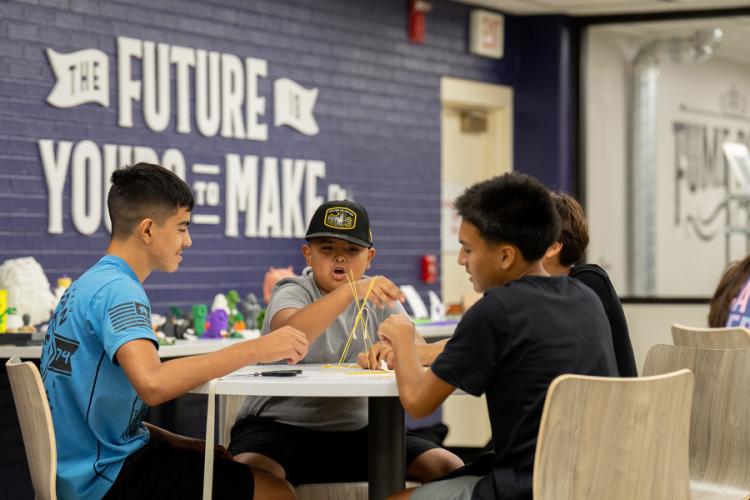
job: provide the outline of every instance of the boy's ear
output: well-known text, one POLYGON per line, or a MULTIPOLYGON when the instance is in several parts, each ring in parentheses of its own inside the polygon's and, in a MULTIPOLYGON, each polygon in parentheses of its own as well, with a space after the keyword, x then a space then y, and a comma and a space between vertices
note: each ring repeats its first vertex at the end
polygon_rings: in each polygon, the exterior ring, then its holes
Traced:
POLYGON ((305 259, 306 263, 307 266, 311 266, 311 246, 305 243, 301 247, 301 251, 305 259))
POLYGON ((137 235, 144 243, 149 244, 153 236, 152 232, 154 224, 154 220, 150 218, 145 218, 139 222, 136 228, 137 235))
POLYGON ((516 248, 512 245, 506 244, 501 244, 498 248, 499 257, 500 261, 500 265, 503 270, 507 270, 511 268, 515 262, 515 261, 518 256, 518 252, 516 248))
POLYGON ((548 248, 548 249, 545 254, 545 258, 552 258, 559 254, 562 250, 563 246, 562 242, 558 241, 554 243, 548 248))
POLYGON ((368 255, 367 265, 366 269, 369 269, 371 264, 371 260, 373 259, 376 254, 376 250, 375 249, 371 247, 372 248, 367 249, 368 255))

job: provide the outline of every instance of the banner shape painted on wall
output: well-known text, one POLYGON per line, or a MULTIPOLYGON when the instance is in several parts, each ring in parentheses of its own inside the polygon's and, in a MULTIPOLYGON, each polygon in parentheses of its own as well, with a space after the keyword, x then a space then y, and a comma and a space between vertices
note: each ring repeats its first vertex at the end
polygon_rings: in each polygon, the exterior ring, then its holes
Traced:
POLYGON ((68 54, 60 54, 48 48, 46 52, 57 81, 47 98, 48 103, 59 108, 68 108, 90 102, 97 103, 105 107, 109 107, 108 62, 108 56, 102 51, 95 49, 87 49, 68 54))
MULTIPOLYGON (((227 153, 216 163, 189 163, 179 149, 169 147, 159 153, 151 147, 128 144, 100 144, 88 139, 77 142, 44 138, 37 142, 48 191, 48 234, 63 234, 64 191, 67 179, 71 179, 70 218, 75 229, 85 235, 94 234, 102 224, 111 231, 106 202, 112 172, 121 166, 142 162, 162 164, 188 183, 188 175, 197 176, 190 184, 195 195, 194 224, 217 226, 222 224, 222 215, 200 212, 203 207, 218 207, 224 205, 224 237, 292 238, 304 236, 305 227, 314 210, 325 198, 317 195, 319 179, 325 179, 326 167, 324 161, 227 153), (239 215, 244 213, 244 226, 240 227, 239 215), (224 189, 219 182, 224 172, 224 189)), ((180 134, 192 134, 192 123, 202 136, 258 141, 268 141, 268 125, 263 121, 266 111, 266 98, 259 94, 258 80, 267 76, 267 60, 248 57, 242 59, 236 55, 117 36, 117 125, 122 128, 134 128, 134 108, 140 103, 144 125, 155 134, 169 129, 180 134), (133 62, 140 65, 140 71, 133 71, 133 62), (174 89, 171 77, 174 69, 174 89)), ((60 108, 70 108, 88 103, 110 107, 109 56, 100 50, 89 48, 66 54, 47 48, 46 53, 56 81, 47 98, 48 104, 60 108)), ((274 80, 274 127, 287 126, 305 135, 316 136, 320 130, 313 114, 319 89, 308 89, 287 77, 274 80)), ((347 192, 336 184, 330 184, 327 191, 328 199, 346 198, 347 192)))
POLYGON ((290 79, 281 78, 274 81, 275 113, 275 126, 288 125, 307 135, 316 135, 319 131, 312 112, 318 93, 318 89, 306 89, 290 79))

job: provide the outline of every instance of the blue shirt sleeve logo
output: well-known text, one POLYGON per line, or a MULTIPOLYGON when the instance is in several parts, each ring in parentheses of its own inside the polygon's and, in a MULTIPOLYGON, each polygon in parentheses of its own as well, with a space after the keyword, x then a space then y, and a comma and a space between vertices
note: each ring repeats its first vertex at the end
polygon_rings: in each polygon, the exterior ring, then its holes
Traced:
POLYGON ((112 307, 108 310, 108 314, 113 333, 119 334, 126 330, 136 327, 144 327, 152 330, 149 306, 136 302, 127 302, 112 307))

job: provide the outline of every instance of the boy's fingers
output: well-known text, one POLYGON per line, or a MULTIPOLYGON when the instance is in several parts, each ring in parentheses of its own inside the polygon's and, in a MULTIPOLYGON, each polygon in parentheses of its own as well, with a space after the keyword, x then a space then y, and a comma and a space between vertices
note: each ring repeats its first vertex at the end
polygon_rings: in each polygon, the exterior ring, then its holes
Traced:
POLYGON ((379 364, 379 359, 380 349, 373 347, 370 351, 369 362, 369 366, 372 368, 376 368, 379 364))
POLYGON ((387 295, 383 295, 380 299, 380 305, 379 303, 380 308, 390 307, 392 306, 392 302, 387 295))
POLYGON ((359 353, 357 357, 357 362, 359 366, 363 368, 367 368, 368 366, 368 354, 366 353, 359 353))
POLYGON ((370 294, 369 299, 374 305, 379 306, 382 301, 381 295, 378 290, 374 289, 373 289, 370 294))
POLYGON ((391 306, 392 302, 391 298, 387 290, 381 288, 377 290, 376 294, 378 301, 378 306, 382 308, 386 306, 391 306))
POLYGON ((404 294, 399 287, 389 280, 384 283, 384 289, 388 295, 390 297, 395 300, 401 300, 405 298, 404 294))
POLYGON ((302 342, 300 342, 296 344, 295 349, 297 353, 301 356, 305 355, 308 349, 306 343, 302 342))
POLYGON ((393 369, 394 365, 394 355, 393 350, 391 350, 386 354, 385 358, 387 365, 389 369, 393 369))
POLYGON ((389 368, 392 368, 393 364, 393 350, 384 344, 378 346, 373 348, 372 352, 375 354, 371 360, 372 365, 376 367, 380 366, 381 361, 385 361, 389 368))

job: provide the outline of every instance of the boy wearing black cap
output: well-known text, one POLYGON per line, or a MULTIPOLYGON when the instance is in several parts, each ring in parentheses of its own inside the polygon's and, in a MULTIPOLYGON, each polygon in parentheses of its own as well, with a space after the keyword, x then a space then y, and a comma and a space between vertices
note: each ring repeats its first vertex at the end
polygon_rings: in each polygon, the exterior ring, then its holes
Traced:
MULTIPOLYGON (((363 318, 372 341, 377 341, 376 333, 380 324, 390 315, 404 313, 402 291, 384 276, 364 277, 375 254, 367 211, 360 204, 350 201, 330 201, 321 205, 312 217, 302 249, 307 265, 301 276, 282 279, 275 285, 262 330, 263 334, 284 325, 292 326, 305 333, 310 343, 308 354, 301 362, 313 364, 337 362, 341 354, 358 311, 348 280, 353 280, 359 299, 364 298, 371 287, 363 318)), ((358 456, 338 450, 365 450, 368 446, 366 398, 311 398, 247 397, 232 430, 230 449, 237 460, 269 472, 294 484, 367 480, 367 458, 364 451, 358 456)), ((427 481, 463 465, 459 458, 418 435, 406 433, 407 476, 420 481, 427 481)), ((344 362, 356 362, 357 351, 352 348, 344 362)))

